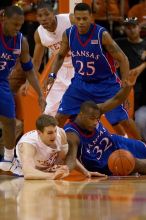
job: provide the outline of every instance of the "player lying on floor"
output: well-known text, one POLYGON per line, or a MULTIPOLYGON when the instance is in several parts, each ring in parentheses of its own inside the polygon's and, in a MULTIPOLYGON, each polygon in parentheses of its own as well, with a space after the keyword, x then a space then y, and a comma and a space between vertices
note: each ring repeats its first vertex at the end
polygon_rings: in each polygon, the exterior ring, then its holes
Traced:
MULTIPOLYGON (((82 141, 82 136, 79 141, 79 137, 72 129, 70 132, 70 125, 66 125, 65 129, 66 133, 65 135, 64 129, 57 127, 57 123, 53 116, 43 115, 37 119, 36 124, 36 130, 24 134, 18 143, 16 147, 16 152, 22 168, 25 179, 57 179, 62 178, 69 175, 69 171, 73 169, 77 166, 79 170, 87 176, 104 176, 95 169, 93 173, 90 168, 89 170, 83 167, 83 165, 88 168, 85 164, 81 165, 82 161, 78 156, 79 161, 76 164, 76 153, 80 151, 80 147, 79 149, 78 146, 82 141), (66 138, 66 135, 67 134, 68 139, 66 138), (67 149, 69 144, 69 150, 67 149)), ((97 106, 95 103, 96 109, 89 108, 88 110, 93 110, 94 115, 90 118, 90 114, 84 114, 82 108, 74 123, 78 123, 81 117, 83 121, 89 122, 84 128, 88 130, 89 128, 89 138, 90 136, 90 129, 96 130, 96 125, 101 114, 113 108, 123 102, 129 93, 132 85, 135 83, 136 76, 129 76, 129 79, 125 83, 125 87, 120 90, 113 98, 104 103, 97 106), (90 125, 90 120, 92 122, 90 125)), ((107 138, 98 140, 103 141, 101 145, 107 142, 108 142, 108 135, 107 138)), ((101 150, 98 151, 98 146, 95 146, 95 151, 97 154, 101 153, 101 150)), ((104 145, 105 149, 111 147, 107 144, 108 145, 104 145)), ((95 161, 90 165, 94 167, 94 162, 95 161)), ((103 128, 102 132, 107 130, 103 128)), ((96 138, 99 139, 99 134, 96 138)), ((98 159, 96 154, 96 158, 98 162, 98 159)), ((97 129, 99 126, 97 124, 97 129)), ((137 143, 142 143, 141 141, 137 143)), ((81 127, 83 123, 82 122, 81 127)), ((97 156, 103 156, 102 155, 97 156)))
MULTIPOLYGON (((69 175, 69 169, 67 165, 65 165, 66 156, 68 152, 68 145, 66 136, 65 131, 57 126, 57 122, 55 118, 51 116, 43 114, 37 119, 36 124, 36 130, 31 131, 23 135, 16 146, 16 151, 18 158, 19 163, 20 161, 20 168, 22 165, 22 171, 25 179, 55 179, 62 178, 69 175)), ((88 177, 93 176, 91 175, 98 176, 106 176, 101 174, 101 175, 96 172, 89 172, 84 169, 84 174, 88 177)), ((77 165, 80 166, 80 164, 78 161, 77 165)))
MULTIPOLYGON (((110 109, 114 102, 113 98, 107 102, 102 104, 99 106, 92 101, 87 101, 82 104, 79 113, 74 121, 67 124, 64 127, 69 145, 72 149, 70 157, 70 162, 75 161, 76 156, 82 166, 82 173, 83 169, 87 170, 91 172, 97 172, 101 174, 111 175, 112 174, 108 166, 108 160, 110 155, 115 151, 119 149, 123 149, 131 152, 135 160, 133 168, 131 167, 128 171, 129 175, 133 172, 137 172, 140 174, 146 174, 146 145, 144 142, 132 139, 126 138, 122 136, 114 134, 109 133, 107 129, 103 126, 100 120, 101 113, 103 113, 110 109)), ((115 172, 120 175, 121 170, 115 172)), ((123 173, 128 172, 123 170, 122 174, 123 173)), ((124 168, 129 169, 129 166, 124 168)), ((120 155, 116 155, 119 157, 120 159, 120 155)))

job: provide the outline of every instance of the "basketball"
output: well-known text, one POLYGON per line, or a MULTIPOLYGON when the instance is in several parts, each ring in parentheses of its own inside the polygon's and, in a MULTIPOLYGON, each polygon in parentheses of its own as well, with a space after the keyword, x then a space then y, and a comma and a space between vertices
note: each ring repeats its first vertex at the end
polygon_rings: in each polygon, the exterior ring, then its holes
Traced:
POLYGON ((128 151, 126 150, 120 149, 115 151, 110 155, 110 156, 108 160, 108 164, 109 170, 114 174, 112 175, 119 176, 126 176, 130 174, 133 170, 135 166, 135 159, 132 154, 128 151))

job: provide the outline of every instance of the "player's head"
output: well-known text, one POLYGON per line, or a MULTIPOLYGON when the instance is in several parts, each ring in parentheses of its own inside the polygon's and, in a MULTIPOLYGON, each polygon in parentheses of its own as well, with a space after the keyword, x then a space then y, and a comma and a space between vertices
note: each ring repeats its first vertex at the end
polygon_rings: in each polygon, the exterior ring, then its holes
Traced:
POLYGON ((47 145, 53 146, 56 140, 57 125, 57 121, 56 120, 53 116, 42 114, 36 121, 36 128, 40 137, 44 144, 45 143, 47 145))
POLYGON ((20 30, 22 25, 24 22, 24 14, 23 10, 19 7, 14 5, 11 6, 6 8, 4 13, 3 22, 3 28, 4 34, 9 36, 13 36, 17 35, 17 34, 20 30))
POLYGON ((80 120, 81 124, 83 128, 89 131, 93 131, 97 125, 100 117, 100 110, 95 102, 91 101, 87 101, 83 103, 82 104, 80 108, 80 114, 79 112, 78 117, 80 120))
POLYGON ((140 38, 140 33, 141 29, 138 22, 138 18, 136 17, 132 17, 134 18, 126 18, 123 23, 124 27, 124 30, 128 38, 132 41, 134 41, 140 38))
POLYGON ((37 12, 37 20, 43 27, 49 31, 53 32, 55 27, 56 30, 56 27, 57 23, 56 18, 54 14, 53 9, 51 5, 51 4, 43 2, 39 4, 38 3, 37 12))
POLYGON ((74 20, 80 34, 84 34, 88 32, 91 22, 91 9, 89 5, 85 3, 80 3, 76 5, 74 9, 74 19, 76 20, 74 20))

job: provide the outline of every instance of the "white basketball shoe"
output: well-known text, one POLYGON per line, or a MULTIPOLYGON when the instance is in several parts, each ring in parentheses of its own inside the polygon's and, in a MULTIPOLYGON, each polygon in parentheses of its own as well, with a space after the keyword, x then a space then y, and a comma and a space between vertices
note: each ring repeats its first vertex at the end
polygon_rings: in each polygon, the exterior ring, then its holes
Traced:
POLYGON ((15 176, 23 177, 23 174, 21 166, 18 160, 16 160, 18 159, 14 157, 12 161, 4 160, 4 158, 1 162, 0 160, 0 170, 7 172, 9 172, 15 176))

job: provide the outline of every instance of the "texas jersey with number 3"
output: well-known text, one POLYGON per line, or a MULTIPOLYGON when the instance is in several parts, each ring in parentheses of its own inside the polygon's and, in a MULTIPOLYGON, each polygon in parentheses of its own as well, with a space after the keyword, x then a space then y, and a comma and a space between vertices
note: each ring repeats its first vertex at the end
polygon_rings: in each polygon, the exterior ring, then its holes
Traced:
POLYGON ((66 32, 68 39, 71 51, 72 56, 72 60, 75 71, 75 77, 79 78, 86 81, 93 81, 103 80, 111 76, 111 75, 116 73, 116 69, 114 65, 114 61, 112 57, 106 52, 104 50, 102 44, 102 35, 105 30, 106 32, 106 29, 98 25, 94 24, 92 24, 89 29, 89 31, 85 34, 79 35, 77 28, 75 25, 66 30, 66 32))
POLYGON ((80 143, 78 147, 78 151, 77 156, 79 161, 90 171, 96 171, 107 174, 111 174, 108 168, 108 159, 111 153, 118 149, 124 149, 129 151, 137 158, 145 159, 146 157, 146 146, 142 141, 138 141, 133 139, 129 139, 122 136, 117 135, 113 134, 110 134, 104 126, 99 122, 96 128, 91 134, 86 134, 85 136, 85 131, 82 131, 80 127, 76 124, 74 123, 70 123, 66 125, 64 129, 65 129, 66 133, 71 132, 75 133, 79 137, 80 143))

